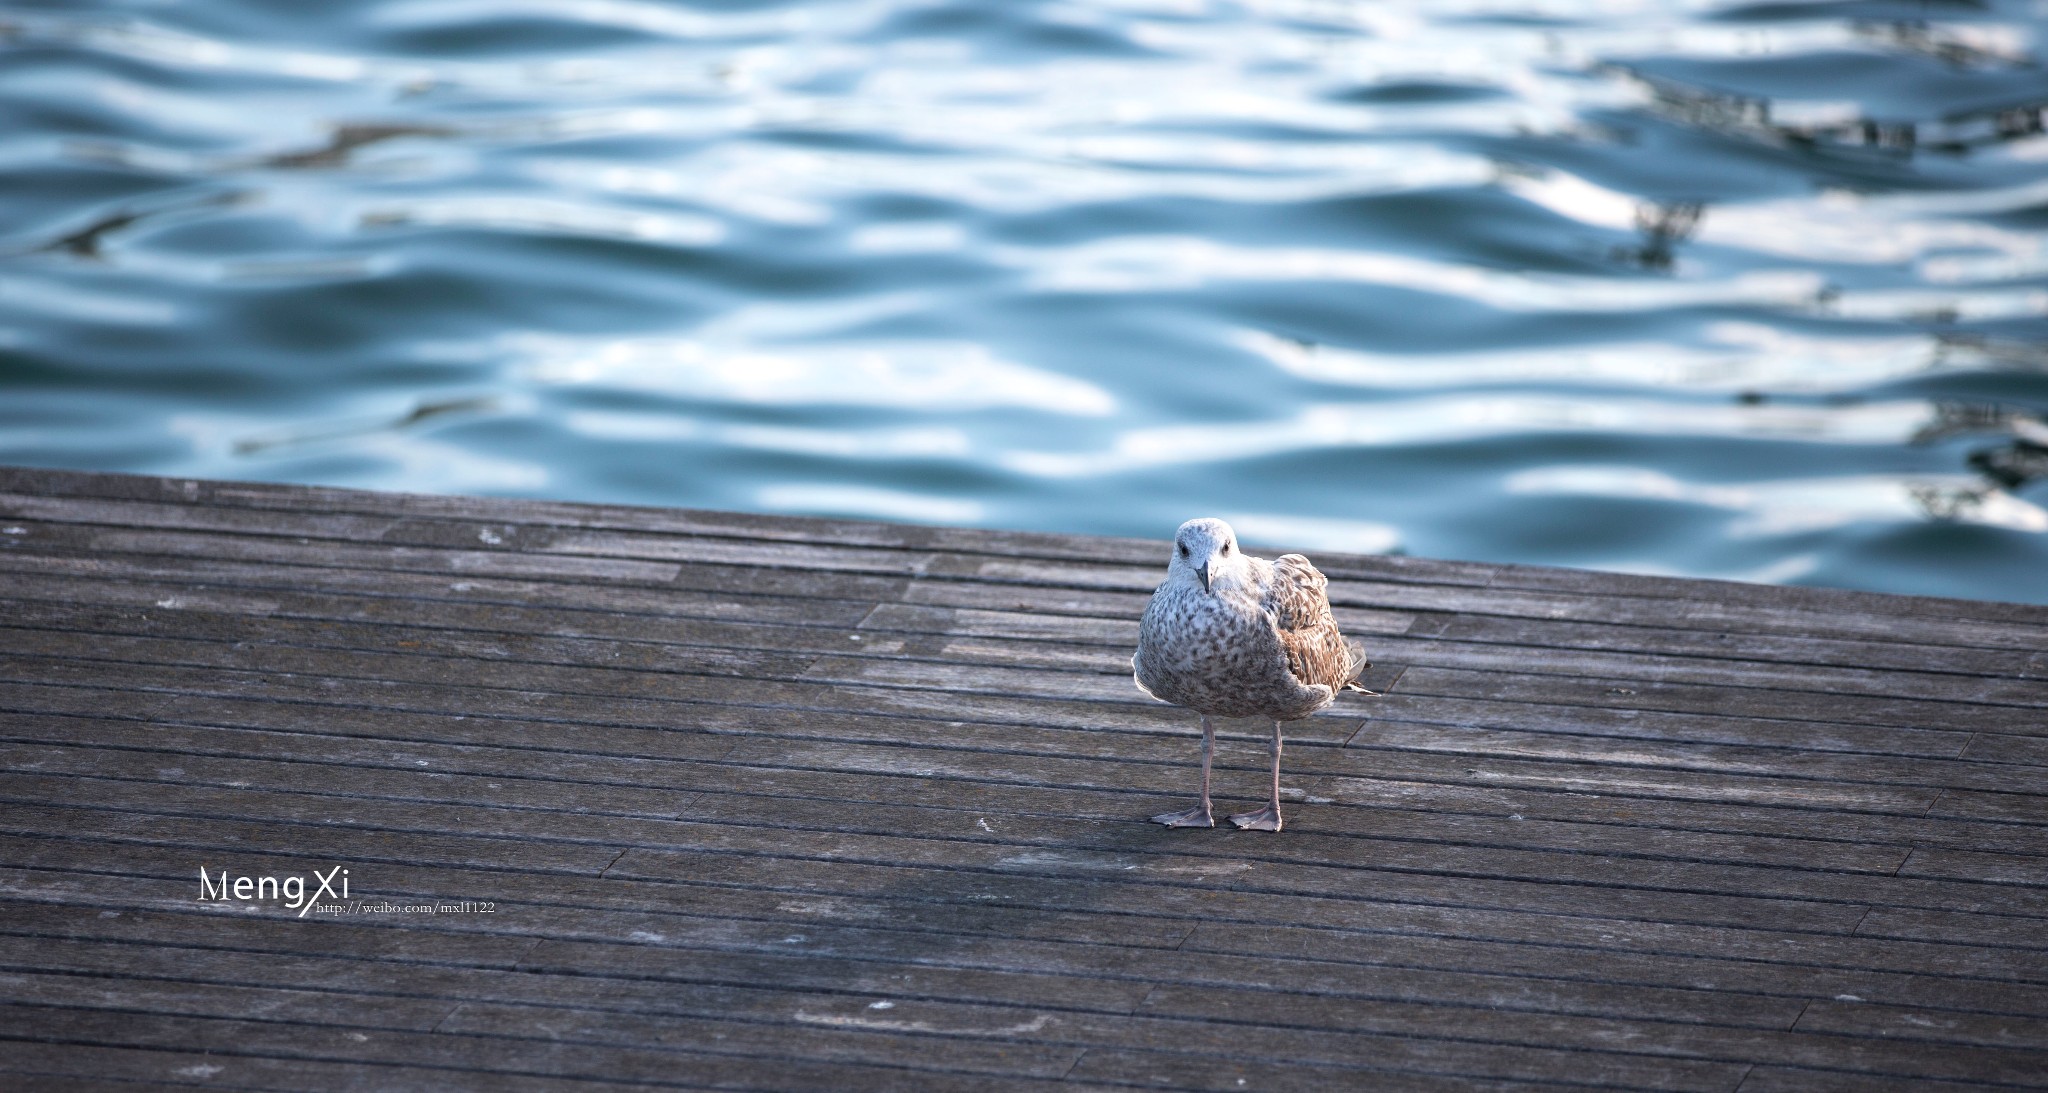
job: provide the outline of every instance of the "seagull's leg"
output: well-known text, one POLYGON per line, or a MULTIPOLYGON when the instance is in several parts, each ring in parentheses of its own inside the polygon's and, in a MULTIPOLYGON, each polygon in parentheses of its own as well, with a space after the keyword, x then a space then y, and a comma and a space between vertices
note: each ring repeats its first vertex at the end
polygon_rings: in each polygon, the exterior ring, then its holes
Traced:
POLYGON ((1280 769, 1282 750, 1282 738, 1281 723, 1276 719, 1273 724, 1271 797, 1269 805, 1259 811, 1231 816, 1230 821, 1242 829, 1273 831, 1282 830, 1283 821, 1280 810, 1280 769))
POLYGON ((1210 794, 1211 769, 1214 746, 1214 731, 1208 715, 1203 714, 1201 718, 1203 733, 1202 792, 1200 804, 1182 812, 1161 814, 1152 817, 1152 821, 1170 827, 1214 827, 1210 794))

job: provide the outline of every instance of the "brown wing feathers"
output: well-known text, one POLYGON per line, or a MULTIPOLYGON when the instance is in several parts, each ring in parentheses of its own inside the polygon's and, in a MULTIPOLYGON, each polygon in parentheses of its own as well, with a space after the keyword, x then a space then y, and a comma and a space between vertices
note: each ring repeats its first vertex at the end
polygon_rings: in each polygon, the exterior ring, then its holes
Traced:
POLYGON ((1330 608, 1326 592, 1327 580, 1304 555, 1290 553, 1274 560, 1275 578, 1269 589, 1266 606, 1276 620, 1279 637, 1293 675, 1305 685, 1325 684, 1334 690, 1361 689, 1355 682, 1358 673, 1367 666, 1363 654, 1344 642, 1330 608))

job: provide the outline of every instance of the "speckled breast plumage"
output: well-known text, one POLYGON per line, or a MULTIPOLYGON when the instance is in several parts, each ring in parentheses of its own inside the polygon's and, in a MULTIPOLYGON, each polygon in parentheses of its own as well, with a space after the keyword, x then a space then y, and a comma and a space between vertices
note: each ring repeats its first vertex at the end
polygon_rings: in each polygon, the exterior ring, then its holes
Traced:
POLYGON ((1258 590, 1209 591, 1169 581, 1156 592, 1141 621, 1138 650, 1133 658, 1134 675, 1140 687, 1153 697, 1213 716, 1296 720, 1330 704, 1335 694, 1330 686, 1306 686, 1294 677, 1271 616, 1262 607, 1258 590))

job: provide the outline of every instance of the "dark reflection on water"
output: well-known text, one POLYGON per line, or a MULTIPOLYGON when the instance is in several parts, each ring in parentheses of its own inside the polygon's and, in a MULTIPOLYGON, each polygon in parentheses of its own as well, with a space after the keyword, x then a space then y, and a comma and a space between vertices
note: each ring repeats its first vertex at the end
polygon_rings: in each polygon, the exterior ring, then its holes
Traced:
POLYGON ((651 0, 65 2, 0 4, 0 461, 165 473, 782 511, 1160 536, 1195 512, 1229 516, 1248 540, 1310 548, 1423 553, 2048 602, 2048 79, 2037 3, 1204 0, 883 0, 699 5, 651 0))

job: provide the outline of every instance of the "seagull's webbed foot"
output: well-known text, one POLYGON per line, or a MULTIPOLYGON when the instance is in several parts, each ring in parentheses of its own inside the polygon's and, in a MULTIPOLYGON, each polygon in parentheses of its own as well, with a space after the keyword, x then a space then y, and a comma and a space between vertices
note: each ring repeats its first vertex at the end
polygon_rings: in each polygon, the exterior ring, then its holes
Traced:
POLYGON ((1279 832, 1283 826, 1283 818, 1277 805, 1269 805, 1257 811, 1230 816, 1230 821, 1240 829, 1279 832))
POLYGON ((1153 816, 1151 821, 1169 827, 1198 827, 1209 828, 1215 826, 1210 806, 1204 802, 1181 812, 1165 813, 1153 816))

